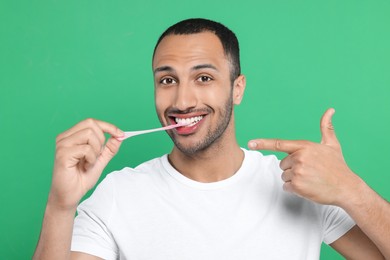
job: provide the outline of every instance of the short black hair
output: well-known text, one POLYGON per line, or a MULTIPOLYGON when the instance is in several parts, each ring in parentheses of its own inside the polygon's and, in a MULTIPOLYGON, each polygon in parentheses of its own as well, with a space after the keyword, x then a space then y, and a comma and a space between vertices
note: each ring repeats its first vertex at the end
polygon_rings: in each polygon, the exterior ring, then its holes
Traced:
POLYGON ((156 44, 154 49, 153 56, 154 57, 157 48, 160 43, 166 36, 173 35, 186 35, 199 33, 206 32, 212 32, 218 37, 221 42, 226 56, 230 61, 230 78, 232 83, 241 73, 240 59, 239 50, 239 45, 238 40, 235 34, 228 28, 221 23, 206 19, 202 18, 191 18, 179 22, 171 26, 165 31, 162 34, 159 38, 156 44))

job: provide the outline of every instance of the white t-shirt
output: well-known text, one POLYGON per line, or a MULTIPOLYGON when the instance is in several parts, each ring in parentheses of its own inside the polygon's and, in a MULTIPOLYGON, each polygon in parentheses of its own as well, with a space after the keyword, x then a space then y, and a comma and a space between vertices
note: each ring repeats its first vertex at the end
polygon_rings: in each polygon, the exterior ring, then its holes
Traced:
POLYGON ((352 219, 339 207, 320 205, 283 191, 279 162, 275 156, 263 156, 260 152, 243 150, 246 155, 240 170, 227 180, 211 183, 200 183, 187 178, 175 170, 169 163, 166 155, 144 163, 134 169, 128 168, 109 174, 101 183, 90 198, 80 204, 74 226, 72 250, 79 251, 98 256, 105 259, 133 259, 212 260, 290 259, 319 259, 321 242, 331 243, 339 238, 355 225, 352 219))

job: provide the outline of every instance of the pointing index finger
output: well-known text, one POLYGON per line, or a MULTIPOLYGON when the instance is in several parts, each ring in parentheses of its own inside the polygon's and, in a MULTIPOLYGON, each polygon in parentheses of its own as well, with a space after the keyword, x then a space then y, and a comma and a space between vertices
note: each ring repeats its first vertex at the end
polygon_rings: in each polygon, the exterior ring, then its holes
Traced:
POLYGON ((248 146, 250 149, 255 150, 266 150, 284 152, 290 154, 295 152, 301 149, 305 146, 305 141, 282 140, 280 140, 282 139, 257 139, 249 141, 248 146))

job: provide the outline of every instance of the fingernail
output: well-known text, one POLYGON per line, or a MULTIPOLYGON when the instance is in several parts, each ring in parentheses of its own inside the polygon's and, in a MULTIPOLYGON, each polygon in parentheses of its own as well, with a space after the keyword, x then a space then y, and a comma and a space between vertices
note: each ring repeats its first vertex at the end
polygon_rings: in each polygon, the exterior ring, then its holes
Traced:
POLYGON ((249 148, 254 149, 257 147, 257 143, 253 141, 250 141, 249 144, 249 148))
POLYGON ((123 137, 124 136, 124 132, 122 130, 118 129, 117 128, 117 133, 118 137, 123 137))

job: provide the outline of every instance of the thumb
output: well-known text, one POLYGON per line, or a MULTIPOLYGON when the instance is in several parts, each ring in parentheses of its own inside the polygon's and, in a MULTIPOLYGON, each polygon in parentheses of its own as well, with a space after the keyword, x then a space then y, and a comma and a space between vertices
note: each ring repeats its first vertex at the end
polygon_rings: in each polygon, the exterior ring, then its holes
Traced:
POLYGON ((89 177, 85 179, 85 186, 87 190, 91 189, 95 186, 99 179, 106 166, 119 150, 121 143, 122 142, 118 140, 114 137, 110 137, 103 148, 101 153, 98 157, 92 168, 88 175, 89 177))
POLYGON ((120 141, 115 137, 113 137, 111 136, 106 143, 95 165, 95 167, 96 167, 102 171, 104 170, 104 169, 110 161, 117 153, 122 143, 122 141, 120 141))
POLYGON ((322 136, 321 143, 322 144, 335 145, 339 145, 339 142, 336 136, 333 124, 332 123, 332 118, 335 112, 334 108, 329 108, 323 115, 321 119, 320 126, 322 136))

